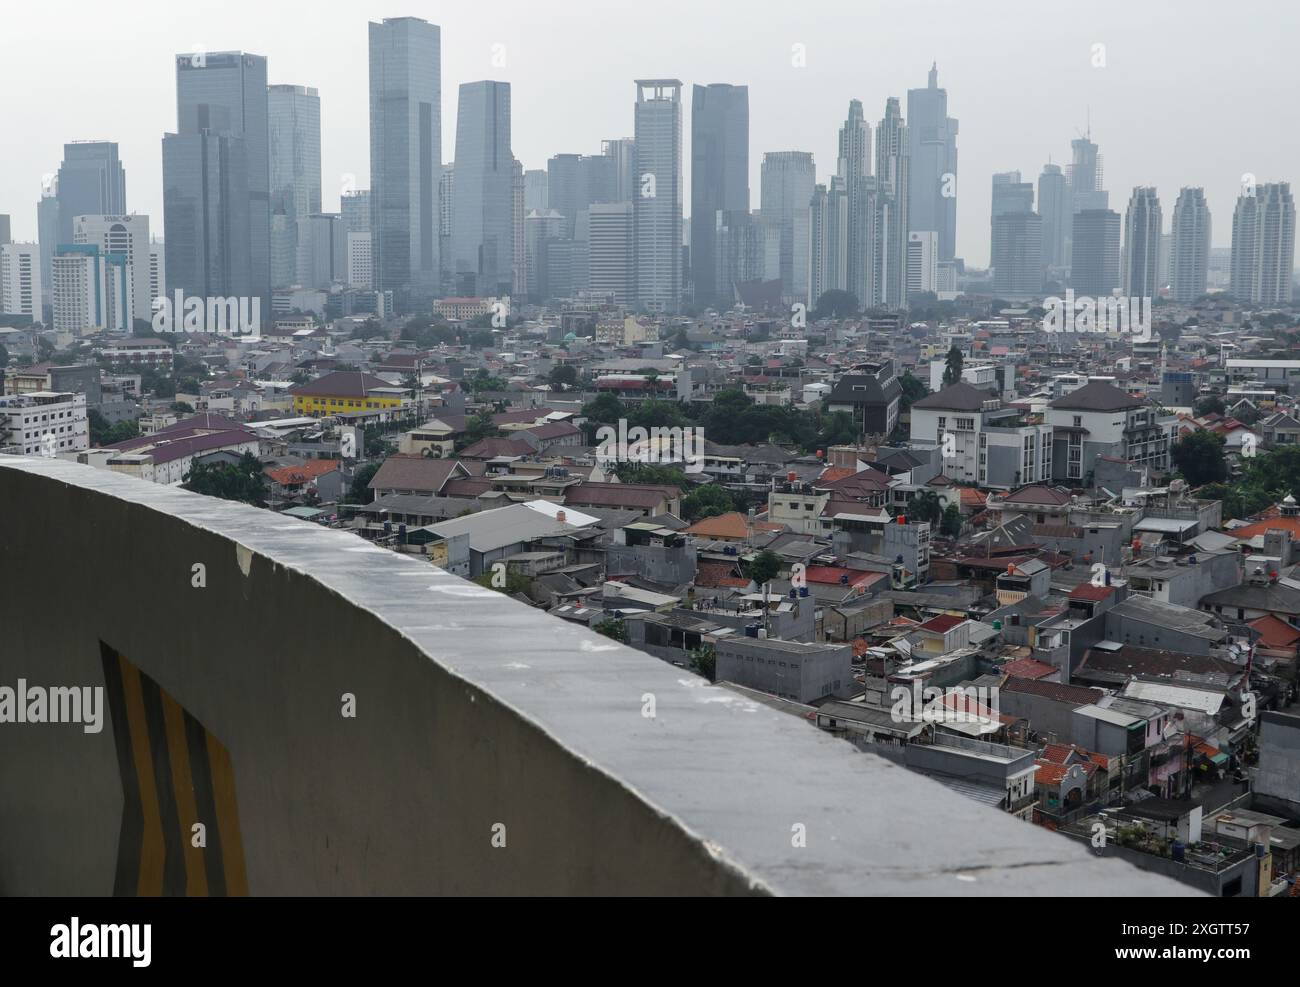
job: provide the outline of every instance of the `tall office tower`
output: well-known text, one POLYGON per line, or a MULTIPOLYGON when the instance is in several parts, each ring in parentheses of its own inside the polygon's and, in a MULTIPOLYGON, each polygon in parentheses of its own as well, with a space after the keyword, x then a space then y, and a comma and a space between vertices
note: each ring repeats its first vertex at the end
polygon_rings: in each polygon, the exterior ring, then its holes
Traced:
POLYGON ((100 331, 127 333, 132 332, 132 316, 135 306, 133 295, 134 283, 131 268, 123 254, 104 253, 96 243, 63 244, 56 250, 52 263, 54 281, 52 290, 53 326, 56 331, 85 335, 100 331))
POLYGON ((514 246, 512 189, 514 165, 510 144, 510 84, 491 80, 462 84, 459 89, 452 219, 453 274, 457 294, 507 297, 512 291, 514 246))
POLYGON ((692 112, 692 195, 690 236, 692 277, 696 305, 705 305, 732 300, 732 286, 718 281, 715 235, 720 219, 723 226, 731 225, 733 214, 749 215, 748 156, 749 130, 748 87, 724 84, 693 87, 692 112))
POLYGON ((1111 296, 1120 285, 1121 221, 1119 214, 1109 209, 1088 209, 1074 214, 1073 222, 1071 285, 1078 295, 1099 298, 1111 296))
POLYGON ((938 232, 939 237, 938 260, 952 260, 955 255, 957 149, 958 120, 947 116, 947 91, 938 86, 936 63, 929 72, 927 87, 907 90, 907 123, 911 171, 908 192, 908 218, 910 230, 938 232))
POLYGON ((1066 246, 1071 223, 1072 207, 1067 179, 1060 166, 1049 163, 1045 165, 1038 181, 1038 211, 1042 219, 1042 235, 1045 265, 1049 268, 1062 268, 1067 266, 1066 246))
POLYGON ((880 218, 875 232, 878 246, 876 261, 877 304, 897 309, 905 304, 910 159, 907 128, 903 120, 898 97, 888 97, 885 112, 876 129, 876 177, 880 200, 880 218))
POLYGON ((73 221, 76 216, 95 214, 122 215, 126 213, 125 171, 120 162, 117 142, 83 141, 64 144, 64 155, 57 177, 58 222, 57 241, 50 248, 73 242, 73 221))
POLYGON ((938 233, 934 231, 911 231, 908 238, 907 277, 907 294, 909 298, 915 293, 933 293, 938 291, 938 233))
POLYGON ((1000 173, 996 173, 992 176, 991 199, 991 215, 990 266, 996 266, 992 256, 997 252, 993 241, 997 234, 997 221, 999 216, 1010 213, 1029 213, 1033 211, 1034 191, 1032 183, 1023 182, 1019 170, 1000 173))
POLYGON ((1269 304, 1289 302, 1292 298, 1295 238, 1295 206, 1289 183, 1272 183, 1258 186, 1239 197, 1234 213, 1232 239, 1231 292, 1240 301, 1269 304))
POLYGON ((1160 238, 1158 271, 1160 285, 1172 286, 1172 233, 1162 233, 1160 238))
POLYGON ((841 177, 834 176, 829 187, 822 185, 815 186, 810 212, 809 306, 813 307, 825 292, 831 290, 846 290, 847 274, 849 213, 847 196, 841 177))
POLYGON ((1071 142, 1072 152, 1072 162, 1069 176, 1073 214, 1086 210, 1108 209, 1108 193, 1104 191, 1102 159, 1097 144, 1090 141, 1090 128, 1088 134, 1071 142))
POLYGON ((544 263, 543 256, 550 242, 564 239, 565 221, 557 209, 529 211, 525 219, 525 241, 527 256, 528 295, 532 300, 543 301, 547 297, 544 293, 545 285, 542 279, 544 263))
POLYGON ((452 280, 451 271, 454 266, 452 246, 455 168, 453 163, 443 163, 440 170, 438 184, 438 229, 439 256, 441 266, 439 280, 442 290, 446 291, 450 288, 452 280))
POLYGON ((279 237, 273 236, 274 246, 271 257, 272 285, 276 288, 305 283, 307 255, 304 227, 308 217, 322 210, 320 96, 315 88, 292 85, 273 85, 268 88, 270 199, 272 216, 282 216, 283 228, 279 237))
POLYGON ((307 243, 303 251, 305 267, 302 283, 304 287, 316 289, 327 289, 337 282, 347 282, 347 234, 340 213, 316 213, 307 217, 303 228, 307 243))
POLYGON ((152 238, 148 246, 148 258, 149 284, 148 293, 151 300, 162 297, 166 291, 165 248, 164 243, 152 238))
POLYGON ((1163 227, 1161 207, 1155 187, 1135 187, 1125 213, 1122 261, 1122 287, 1124 295, 1131 298, 1156 298, 1160 289, 1160 244, 1163 227))
POLYGON ((0 214, 0 245, 12 242, 11 225, 11 220, 9 215, 5 214, 0 214))
POLYGON ((546 185, 546 198, 549 208, 559 211, 566 219, 564 236, 571 239, 577 237, 582 216, 593 203, 621 201, 618 193, 619 179, 617 159, 612 156, 565 153, 553 156, 548 162, 546 185))
POLYGON ((845 257, 846 279, 841 287, 851 293, 866 307, 872 292, 874 263, 873 236, 875 221, 875 184, 872 176, 871 131, 865 120, 861 100, 851 100, 846 121, 839 131, 836 175, 845 193, 848 213, 847 227, 845 231, 847 252, 845 257))
POLYGON ((371 246, 374 288, 380 291, 395 291, 399 309, 411 303, 411 294, 423 301, 441 288, 439 182, 442 157, 441 118, 440 28, 416 17, 400 17, 369 24, 371 246))
POLYGON ((815 166, 811 152, 765 152, 761 168, 760 210, 763 223, 779 232, 781 296, 785 302, 806 302, 809 294, 810 234, 810 210, 813 200, 815 184, 815 166))
POLYGON ((26 315, 34 322, 42 322, 42 292, 41 249, 37 243, 10 243, 0 244, 0 313, 11 315, 26 315))
POLYGON ((525 193, 525 213, 544 210, 548 208, 548 175, 545 169, 533 169, 524 171, 525 193))
POLYGON ((608 293, 616 304, 621 306, 631 303, 632 293, 633 205, 629 202, 591 204, 589 220, 589 289, 596 297, 608 293))
POLYGON ((366 231, 349 231, 345 233, 347 254, 347 283, 353 288, 370 288, 372 284, 372 264, 370 246, 370 233, 366 231))
POLYGON ((141 215, 120 216, 88 215, 74 218, 73 244, 95 244, 103 255, 116 255, 124 258, 132 273, 133 318, 149 322, 153 316, 153 301, 156 296, 152 292, 150 277, 150 248, 149 217, 141 215))
POLYGON ((636 79, 634 175, 634 275, 636 304, 647 310, 669 313, 678 312, 682 292, 682 214, 683 206, 681 81, 674 79, 636 79))
POLYGON ((370 209, 370 191, 365 189, 348 192, 342 192, 340 199, 340 209, 344 230, 348 233, 369 233, 371 228, 370 209))
POLYGON ((1191 303, 1206 293, 1209 255, 1211 246, 1211 217, 1202 187, 1183 187, 1180 192, 1174 208, 1171 225, 1170 262, 1170 281, 1174 301, 1191 303))
POLYGON ((526 186, 525 174, 522 164, 516 159, 512 159, 511 208, 512 256, 512 277, 510 294, 512 298, 524 298, 527 293, 527 256, 525 236, 525 208, 526 186))
POLYGON ((201 59, 191 55, 176 56, 178 130, 163 137, 164 225, 169 295, 177 290, 194 297, 259 297, 264 311, 269 311, 270 273, 269 147, 266 58, 239 52, 209 52, 201 59))
MULTIPOLYGON (((1038 214, 1028 210, 1013 210, 994 215, 992 222, 992 244, 991 263, 994 269, 992 289, 999 295, 1019 298, 1039 295, 1043 289, 1044 278, 1042 236, 1042 219, 1038 214)), ((1031 192, 1033 186, 1026 183, 1031 192)))
POLYGON ((59 207, 55 184, 51 183, 50 187, 43 190, 37 209, 38 229, 38 241, 40 249, 41 280, 47 297, 51 281, 51 264, 54 251, 59 242, 59 224, 60 220, 59 207))
POLYGON ((634 175, 634 161, 635 141, 630 138, 602 140, 602 155, 612 160, 615 178, 614 201, 632 201, 637 185, 634 175))

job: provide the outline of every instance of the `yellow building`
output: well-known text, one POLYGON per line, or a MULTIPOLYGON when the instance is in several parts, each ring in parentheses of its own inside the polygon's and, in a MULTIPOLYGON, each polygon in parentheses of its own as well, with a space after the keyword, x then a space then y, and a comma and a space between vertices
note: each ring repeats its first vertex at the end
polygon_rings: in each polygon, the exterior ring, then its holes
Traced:
POLYGON ((358 371, 354 372, 336 371, 290 389, 293 401, 293 410, 296 415, 318 417, 351 412, 401 409, 407 392, 405 388, 396 387, 373 375, 358 371))

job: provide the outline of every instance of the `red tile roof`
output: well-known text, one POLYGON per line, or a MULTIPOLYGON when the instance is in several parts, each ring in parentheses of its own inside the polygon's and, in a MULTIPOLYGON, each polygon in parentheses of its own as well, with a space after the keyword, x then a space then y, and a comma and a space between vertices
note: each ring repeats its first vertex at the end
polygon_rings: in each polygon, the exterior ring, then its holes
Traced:
POLYGON ((1090 583, 1085 583, 1077 586, 1069 593, 1070 600, 1097 601, 1105 599, 1114 592, 1115 586, 1095 586, 1090 583))
POLYGON ((297 466, 291 466, 268 470, 264 471, 271 480, 280 485, 296 485, 306 483, 323 475, 333 472, 339 468, 339 461, 316 459, 297 466))
POLYGON ((940 615, 930 619, 919 625, 918 629, 942 634, 965 621, 967 618, 950 615, 940 615))
POLYGON ((1058 671, 1054 666, 1031 658, 1022 658, 1003 664, 1000 670, 1007 675, 1015 677, 1035 680, 1044 678, 1058 671))

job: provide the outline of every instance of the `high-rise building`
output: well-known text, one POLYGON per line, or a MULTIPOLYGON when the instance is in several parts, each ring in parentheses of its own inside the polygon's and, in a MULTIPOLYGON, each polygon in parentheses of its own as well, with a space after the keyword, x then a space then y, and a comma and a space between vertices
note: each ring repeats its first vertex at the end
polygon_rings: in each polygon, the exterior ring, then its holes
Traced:
POLYGON ((64 157, 57 176, 56 194, 58 205, 57 241, 50 248, 73 242, 73 222, 75 216, 95 214, 123 215, 127 212, 126 202, 125 171, 120 161, 118 143, 103 141, 82 141, 64 144, 64 157))
POLYGON ((908 298, 917 293, 933 293, 938 291, 938 233, 934 231, 911 231, 908 236, 907 291, 908 298))
POLYGON ((595 297, 608 294, 617 305, 628 305, 632 297, 633 207, 631 202, 591 204, 589 214, 589 270, 588 287, 595 297))
POLYGON ((749 215, 748 156, 749 130, 748 87, 725 84, 694 85, 692 104, 692 193, 690 237, 692 278, 696 304, 709 304, 732 299, 732 285, 718 282, 715 234, 721 217, 722 226, 730 226, 732 214, 749 215))
MULTIPOLYGON (((992 288, 997 295, 1020 298, 1040 295, 1044 284, 1041 216, 1029 210, 1011 209, 994 215, 992 222, 992 244, 991 263, 994 270, 992 288)), ((1031 192, 1033 185, 1026 183, 1031 192)))
POLYGON ((525 195, 525 214, 534 211, 544 210, 548 208, 548 172, 543 169, 533 169, 524 171, 525 195))
POLYGON ((348 249, 347 234, 340 213, 314 213, 306 218, 304 229, 306 243, 302 252, 305 265, 303 287, 315 289, 329 289, 333 284, 347 281, 348 259, 348 249))
POLYGON ((511 207, 512 261, 512 285, 510 294, 512 298, 524 298, 527 294, 527 261, 525 219, 526 178, 522 163, 515 158, 512 163, 511 207))
POLYGON ((565 221, 557 209, 533 210, 525 217, 525 247, 527 255, 528 296, 534 300, 543 301, 548 297, 544 280, 545 254, 551 242, 564 239, 565 221))
POLYGON ((394 304, 402 310, 412 303, 411 295, 424 300, 441 288, 439 182, 442 157, 441 114, 440 28, 418 17, 400 17, 369 24, 370 170, 371 245, 374 288, 395 293, 394 304))
POLYGON ((348 233, 364 233, 369 234, 371 226, 370 211, 370 190, 356 190, 349 192, 342 192, 340 199, 340 212, 344 229, 348 233))
POLYGON ((462 84, 459 89, 452 219, 453 276, 456 293, 471 296, 508 296, 512 292, 514 247, 512 191, 514 164, 510 143, 510 84, 505 82, 484 81, 462 84))
POLYGON ((1050 163, 1045 165, 1038 181, 1038 211, 1042 219, 1042 235, 1045 265, 1049 268, 1058 269, 1067 266, 1067 242, 1071 225, 1072 207, 1068 181, 1060 166, 1050 163))
POLYGON ((845 281, 839 287, 851 293, 864 306, 872 304, 875 262, 874 235, 877 213, 876 183, 872 175, 871 130, 865 119, 861 100, 850 100, 847 118, 839 132, 836 176, 843 190, 847 209, 847 225, 844 231, 846 254, 844 259, 845 281))
POLYGON ((1292 297, 1295 239, 1295 206, 1289 183, 1270 183, 1256 186, 1239 196, 1234 213, 1232 239, 1231 292, 1239 301, 1268 304, 1287 303, 1292 297))
POLYGON ((149 295, 151 300, 163 297, 166 291, 165 248, 164 243, 152 238, 148 245, 149 295))
POLYGON ((271 283, 276 288, 307 283, 307 247, 304 227, 308 217, 322 210, 320 96, 315 88, 292 85, 271 85, 268 90, 269 156, 272 227, 271 283))
POLYGON ((1103 161, 1097 144, 1091 142, 1089 134, 1071 141, 1072 153, 1072 162, 1069 174, 1073 213, 1108 208, 1108 194, 1103 188, 1103 161))
POLYGON ((11 226, 11 220, 9 214, 0 214, 0 245, 6 244, 12 241, 11 226))
POLYGON ((816 185, 810 210, 810 250, 809 273, 810 284, 807 305, 814 307, 824 292, 832 290, 847 290, 847 275, 849 214, 848 199, 842 178, 838 175, 833 177, 829 186, 816 185))
POLYGON ((1033 211, 1034 197, 1034 189, 1031 183, 1023 182, 1019 170, 993 174, 991 189, 991 216, 990 265, 996 267, 996 262, 992 258, 998 252, 994 241, 997 235, 998 217, 1010 213, 1029 213, 1033 211))
POLYGON ((634 161, 635 141, 630 138, 602 140, 602 155, 611 160, 614 173, 614 197, 612 201, 632 201, 637 185, 634 175, 634 161))
POLYGON ((885 114, 877 126, 875 140, 877 189, 879 193, 879 217, 876 230, 876 292, 872 304, 896 308, 905 305, 909 187, 910 177, 910 153, 907 128, 901 114, 900 101, 895 97, 889 97, 886 102, 885 114))
POLYGON ((372 263, 370 247, 370 233, 366 231, 350 231, 346 234, 347 256, 347 281, 350 286, 356 288, 370 288, 372 284, 372 263))
POLYGON ((782 298, 787 302, 806 302, 809 295, 810 233, 810 212, 816 183, 813 155, 807 152, 765 152, 761 168, 760 209, 763 223, 779 232, 779 266, 782 298))
POLYGON ((99 331, 130 333, 133 327, 134 283, 130 264, 123 255, 104 253, 96 243, 63 244, 56 250, 52 263, 54 283, 52 289, 53 327, 56 331, 85 336, 99 331))
POLYGON ((674 79, 636 79, 634 179, 634 271, 636 304, 650 311, 675 313, 679 308, 682 292, 682 214, 683 206, 681 81, 674 79))
POLYGON ((73 242, 77 244, 92 244, 98 247, 103 255, 123 256, 132 273, 133 318, 149 322, 153 316, 153 303, 155 296, 151 282, 149 217, 141 215, 118 216, 114 215, 89 215, 74 217, 73 242))
POLYGON ((1160 289, 1160 245, 1163 228, 1162 215, 1156 187, 1135 187, 1125 213, 1122 261, 1122 287, 1124 295, 1131 298, 1156 298, 1160 289))
POLYGON ((1073 224, 1071 285, 1078 295, 1096 298, 1108 297, 1120 286, 1121 220, 1119 214, 1109 209, 1087 209, 1073 215, 1073 224))
POLYGON ((10 243, 0 244, 0 314, 28 316, 33 322, 42 322, 42 293, 41 248, 37 243, 10 243))
POLYGON ((163 138, 164 226, 170 294, 178 289, 191 296, 258 297, 264 310, 269 311, 270 274, 269 143, 267 64, 265 57, 238 52, 207 52, 202 58, 183 54, 176 57, 178 130, 163 138))
POLYGON ((947 116, 947 91, 938 86, 936 63, 929 72, 926 88, 909 89, 907 96, 907 125, 911 171, 908 188, 908 221, 910 230, 938 232, 938 261, 951 260, 955 257, 957 149, 958 120, 947 116))
POLYGON ((1203 188, 1184 187, 1180 192, 1173 211, 1170 239, 1170 282, 1174 301, 1191 303, 1206 293, 1209 255, 1211 247, 1211 218, 1203 188))
POLYGON ((38 240, 40 251, 41 279, 47 302, 51 276, 51 264, 54 250, 59 241, 59 225, 60 219, 58 198, 56 192, 56 179, 47 188, 43 189, 42 196, 38 202, 37 210, 38 228, 38 240))

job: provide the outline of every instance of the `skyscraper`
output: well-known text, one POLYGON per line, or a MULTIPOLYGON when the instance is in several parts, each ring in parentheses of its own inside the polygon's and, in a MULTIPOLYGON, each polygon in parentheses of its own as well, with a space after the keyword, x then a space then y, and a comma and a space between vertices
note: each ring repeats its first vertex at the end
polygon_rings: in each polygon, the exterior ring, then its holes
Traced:
POLYGON ((543 210, 548 209, 548 175, 546 170, 542 169, 525 170, 524 176, 525 186, 525 213, 543 210))
POLYGON ((1120 285, 1120 266, 1121 222, 1119 214, 1109 209, 1088 209, 1075 214, 1073 218, 1073 232, 1071 285, 1079 295, 1097 298, 1110 296, 1120 285))
POLYGON ((873 292, 875 259, 874 236, 876 220, 876 185, 872 173, 871 130, 865 119, 861 100, 850 100, 848 115, 838 137, 837 176, 846 199, 847 225, 844 231, 846 254, 844 259, 845 281, 838 287, 853 294, 862 306, 870 305, 873 292))
MULTIPOLYGON (((993 218, 991 263, 994 269, 992 289, 999 295, 1021 298, 1039 295, 1043 287, 1042 220, 1038 214, 1028 209, 1014 209, 997 214, 993 218)), ((1032 185, 1025 183, 1032 192, 1032 185)))
POLYGON ((1268 304, 1289 302, 1292 297, 1295 239, 1295 206, 1289 183, 1270 183, 1248 189, 1238 199, 1233 218, 1231 274, 1231 292, 1239 301, 1268 304))
POLYGON ((843 181, 839 176, 834 176, 829 185, 816 185, 810 210, 810 257, 808 306, 813 307, 825 292, 831 290, 846 290, 847 274, 849 213, 848 200, 843 181))
POLYGON ((693 87, 692 112, 692 155, 691 266, 696 304, 711 304, 732 299, 732 285, 718 282, 715 234, 721 212, 723 225, 730 225, 732 214, 747 215, 749 210, 748 169, 749 118, 747 86, 712 84, 693 87))
POLYGON ((911 172, 908 189, 908 221, 910 230, 936 232, 938 236, 938 261, 952 260, 955 255, 957 148, 958 120, 947 116, 947 91, 937 85, 937 63, 929 71, 927 87, 907 90, 907 123, 911 172))
POLYGON ((1163 228, 1161 208, 1155 187, 1135 187, 1127 207, 1124 222, 1124 238, 1122 260, 1122 278, 1123 294, 1131 298, 1156 298, 1160 288, 1160 245, 1163 228))
POLYGON ((369 24, 369 60, 372 275, 375 289, 430 298, 440 287, 439 236, 439 183, 442 158, 441 117, 440 28, 416 17, 400 17, 369 24))
POLYGON ((268 92, 270 184, 273 243, 271 260, 272 284, 276 287, 307 283, 306 218, 321 211, 321 140, 319 95, 315 88, 291 85, 271 85, 268 92))
POLYGON ((1203 188, 1186 187, 1181 189, 1174 208, 1171 226, 1170 269, 1172 296, 1177 302, 1190 303, 1206 293, 1208 262, 1211 245, 1211 219, 1203 188))
POLYGON ((1042 219, 1042 236, 1045 265, 1050 268, 1062 268, 1067 266, 1067 241, 1071 224, 1072 209, 1068 181, 1060 166, 1050 163, 1044 166, 1038 182, 1038 211, 1042 219))
POLYGON ((990 265, 996 267, 996 260, 992 259, 997 252, 995 241, 998 227, 998 218, 1004 214, 1015 213, 1025 214, 1033 211, 1034 191, 1032 183, 1021 182, 1021 174, 1018 170, 1001 173, 996 173, 992 176, 991 197, 991 216, 990 265))
POLYGON ((73 221, 76 216, 96 214, 122 215, 126 213, 125 171, 120 162, 117 142, 82 141, 65 144, 63 160, 58 172, 56 197, 58 202, 58 243, 50 246, 73 243, 73 221))
POLYGON ((511 186, 512 273, 511 298, 526 298, 527 290, 527 255, 525 237, 525 218, 526 178, 522 163, 514 158, 512 162, 511 186))
POLYGON ((270 312, 269 122, 266 57, 239 52, 208 52, 202 57, 177 55, 178 133, 166 135, 163 142, 164 224, 169 288, 192 295, 258 297, 263 311, 270 312))
POLYGON ((917 293, 932 293, 937 291, 938 277, 937 268, 938 233, 933 231, 911 231, 908 237, 907 291, 908 297, 917 293))
POLYGON ((633 202, 616 202, 591 205, 590 209, 589 230, 589 288, 595 297, 608 293, 618 306, 630 303, 632 286, 633 202))
POLYGON ((456 292, 470 295, 507 296, 512 292, 514 245, 513 222, 513 182, 514 160, 510 147, 511 115, 509 82, 482 81, 462 84, 459 89, 452 219, 453 274, 456 292))
POLYGON ((42 322, 42 293, 41 249, 37 243, 11 243, 0 244, 0 313, 27 316, 34 322, 42 322))
POLYGON ((876 132, 876 174, 880 214, 875 233, 877 244, 875 294, 872 304, 896 308, 905 305, 909 189, 910 177, 910 155, 907 129, 901 114, 900 101, 895 97, 889 97, 886 102, 885 114, 878 124, 876 132))
POLYGON ((630 138, 602 140, 602 155, 611 159, 615 177, 614 201, 632 201, 637 185, 634 173, 634 159, 635 141, 630 138))
POLYGON ((648 310, 675 313, 679 307, 682 290, 682 212, 683 202, 681 81, 674 79, 636 79, 634 178, 634 269, 637 305, 648 310))
POLYGON ((1088 135, 1071 141, 1072 163, 1070 173, 1070 182, 1073 212, 1077 213, 1085 210, 1106 209, 1108 205, 1108 194, 1103 187, 1103 164, 1098 145, 1090 141, 1090 129, 1088 135))
POLYGON ((123 258, 131 271, 133 305, 132 318, 148 322, 152 319, 154 294, 151 285, 149 216, 139 215, 118 216, 114 215, 87 215, 74 218, 73 242, 77 244, 91 244, 97 246, 103 255, 115 255, 123 258))
POLYGON ((812 153, 805 152, 765 152, 761 169, 760 206, 763 224, 779 232, 779 265, 782 299, 787 302, 805 302, 809 295, 810 221, 815 184, 815 167, 812 153))

